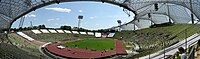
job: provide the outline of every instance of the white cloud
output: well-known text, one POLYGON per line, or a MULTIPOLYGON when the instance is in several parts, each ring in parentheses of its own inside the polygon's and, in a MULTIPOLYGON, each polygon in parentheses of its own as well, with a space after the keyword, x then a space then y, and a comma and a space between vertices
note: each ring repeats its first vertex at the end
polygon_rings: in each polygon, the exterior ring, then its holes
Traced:
POLYGON ((79 10, 80 13, 84 11, 80 10, 79 10))
POLYGON ((111 15, 106 17, 111 18, 117 18, 115 17, 120 18, 127 18, 128 16, 116 15, 111 15))
POLYGON ((93 19, 97 18, 97 16, 93 16, 88 18, 93 19))
POLYGON ((29 17, 36 17, 36 15, 34 14, 30 14, 29 17))
POLYGON ((57 18, 53 19, 49 19, 46 21, 56 21, 60 20, 60 18, 57 18))
POLYGON ((63 25, 68 26, 72 26, 69 24, 60 24, 60 26, 65 26, 63 25))
POLYGON ((45 8, 45 9, 54 11, 61 12, 69 12, 67 13, 71 12, 71 9, 66 8, 62 8, 54 7, 52 8, 45 8))
POLYGON ((24 16, 27 17, 33 17, 33 18, 37 16, 34 14, 28 14, 24 16))
POLYGON ((49 19, 46 21, 52 21, 56 19, 54 19, 49 19))

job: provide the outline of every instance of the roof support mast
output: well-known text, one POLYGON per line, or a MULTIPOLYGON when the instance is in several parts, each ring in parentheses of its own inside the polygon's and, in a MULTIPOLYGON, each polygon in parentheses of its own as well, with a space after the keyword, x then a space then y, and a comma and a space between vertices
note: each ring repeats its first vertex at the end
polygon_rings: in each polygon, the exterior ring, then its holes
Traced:
POLYGON ((19 25, 19 28, 22 28, 23 26, 24 21, 25 17, 24 15, 23 17, 21 17, 19 25))
POLYGON ((192 4, 192 0, 190 0, 190 4, 191 12, 191 16, 192 24, 194 24, 194 20, 193 9, 192 4))
POLYGON ((170 13, 169 6, 167 2, 167 6, 168 12, 169 21, 171 24, 170 13))

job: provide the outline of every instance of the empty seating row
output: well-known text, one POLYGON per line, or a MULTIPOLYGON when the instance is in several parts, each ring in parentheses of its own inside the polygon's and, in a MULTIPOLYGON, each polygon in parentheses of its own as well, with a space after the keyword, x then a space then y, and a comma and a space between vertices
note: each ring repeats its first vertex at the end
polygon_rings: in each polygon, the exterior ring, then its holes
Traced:
MULTIPOLYGON (((98 32, 82 32, 76 31, 62 30, 58 30, 48 29, 50 30, 46 29, 41 29, 39 30, 31 30, 32 32, 36 34, 47 33, 66 33, 79 34, 92 35, 94 35, 96 37, 102 37, 103 36, 102 33, 98 32)), ((109 34, 104 37, 112 37, 116 34, 114 33, 109 33, 109 34)))
POLYGON ((17 32, 17 34, 23 37, 24 38, 25 38, 30 41, 31 41, 35 40, 22 32, 17 32))

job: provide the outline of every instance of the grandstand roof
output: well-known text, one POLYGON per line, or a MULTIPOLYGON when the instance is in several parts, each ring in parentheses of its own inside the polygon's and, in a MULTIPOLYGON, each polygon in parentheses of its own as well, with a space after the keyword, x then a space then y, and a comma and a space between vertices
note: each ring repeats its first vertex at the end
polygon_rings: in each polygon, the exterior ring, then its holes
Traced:
POLYGON ((126 24, 131 24, 129 23, 136 24, 137 28, 142 28, 148 26, 149 26, 149 24, 145 24, 144 26, 144 22, 148 22, 152 21, 153 23, 159 23, 168 22, 167 18, 169 18, 175 23, 187 23, 191 21, 191 17, 190 13, 192 13, 197 17, 195 18, 200 19, 200 11, 199 13, 200 7, 200 0, 0 0, 0 29, 3 29, 10 28, 13 22, 17 20, 19 18, 27 14, 28 13, 44 6, 56 3, 66 2, 79 1, 89 1, 104 2, 109 3, 120 6, 124 8, 124 11, 130 11, 134 13, 135 13, 135 15, 134 20, 126 24), (157 3, 158 9, 157 11, 155 7, 157 3), (148 14, 152 15, 151 16, 151 18, 147 17, 149 16, 148 14), (165 18, 167 19, 162 19, 165 18), (140 21, 135 21, 138 20, 140 21), (163 16, 160 16, 161 15, 163 16), (152 20, 151 19, 152 17, 152 20), (161 21, 162 20, 164 21, 161 21))

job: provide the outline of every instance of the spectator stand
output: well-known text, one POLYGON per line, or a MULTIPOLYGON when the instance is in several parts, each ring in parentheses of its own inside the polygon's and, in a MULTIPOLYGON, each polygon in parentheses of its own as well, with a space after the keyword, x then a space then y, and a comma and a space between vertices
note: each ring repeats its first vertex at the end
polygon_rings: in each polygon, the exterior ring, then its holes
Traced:
POLYGON ((36 34, 40 34, 43 33, 39 30, 30 30, 34 33, 36 34))
POLYGON ((43 33, 51 33, 46 29, 41 29, 39 30, 43 33))
POLYGON ((94 35, 94 32, 87 32, 88 35, 94 35))
POLYGON ((102 34, 98 32, 95 32, 95 37, 99 38, 102 37, 102 34))
POLYGON ((87 33, 85 32, 78 32, 81 34, 87 35, 87 33))
POLYGON ((55 30, 59 33, 66 33, 62 30, 55 30))
POLYGON ((63 31, 66 33, 70 33, 71 34, 73 32, 66 30, 63 31))
POLYGON ((32 38, 22 32, 17 32, 17 34, 26 39, 29 41, 33 41, 36 40, 32 38))
POLYGON ((107 37, 111 37, 109 38, 114 37, 115 33, 109 33, 107 37))
POLYGON ((77 31, 72 31, 73 34, 79 34, 79 32, 77 31))
POLYGON ((56 33, 58 32, 53 29, 49 29, 50 33, 56 33))

